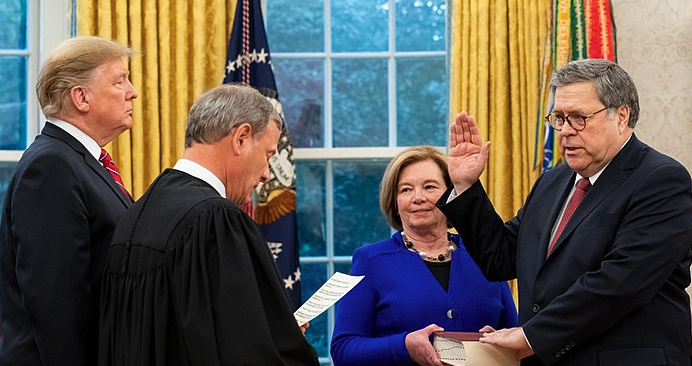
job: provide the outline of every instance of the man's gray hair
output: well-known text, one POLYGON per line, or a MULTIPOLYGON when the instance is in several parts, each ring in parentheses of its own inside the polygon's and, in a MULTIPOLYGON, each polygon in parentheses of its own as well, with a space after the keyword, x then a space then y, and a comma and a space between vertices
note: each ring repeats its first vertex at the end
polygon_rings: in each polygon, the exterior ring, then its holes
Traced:
POLYGON ((185 147, 190 147, 195 143, 212 144, 218 142, 229 134, 234 127, 246 122, 251 126, 253 137, 265 129, 271 120, 281 129, 281 118, 269 101, 253 87, 235 84, 225 84, 208 91, 195 101, 189 112, 185 137, 185 147))
POLYGON ((637 89, 629 75, 618 65, 607 60, 596 59, 581 60, 573 61, 565 65, 554 74, 550 83, 551 91, 555 92, 556 88, 570 83, 590 81, 594 82, 595 88, 599 101, 606 107, 610 109, 622 106, 628 106, 630 112, 629 117, 628 126, 634 128, 637 122, 639 114, 639 103, 637 89))

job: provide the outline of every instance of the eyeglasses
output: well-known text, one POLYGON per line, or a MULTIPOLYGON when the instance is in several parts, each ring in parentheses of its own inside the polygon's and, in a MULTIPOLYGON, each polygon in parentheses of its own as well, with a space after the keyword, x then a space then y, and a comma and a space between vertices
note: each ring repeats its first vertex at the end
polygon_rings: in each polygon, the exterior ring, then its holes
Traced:
POLYGON ((609 108, 604 106, 604 108, 593 113, 587 116, 584 116, 579 114, 563 115, 559 113, 554 112, 545 117, 547 122, 556 130, 560 132, 563 128, 566 121, 572 128, 577 131, 581 131, 585 129, 586 125, 586 120, 603 111, 609 108))

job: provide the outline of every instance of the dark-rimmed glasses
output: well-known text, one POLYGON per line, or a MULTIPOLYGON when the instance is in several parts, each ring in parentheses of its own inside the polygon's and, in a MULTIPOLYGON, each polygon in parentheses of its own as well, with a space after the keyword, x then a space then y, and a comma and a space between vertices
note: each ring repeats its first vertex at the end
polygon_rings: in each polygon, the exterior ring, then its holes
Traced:
POLYGON ((572 128, 577 131, 581 131, 585 129, 586 125, 586 120, 603 111, 608 109, 608 107, 605 107, 600 110, 585 116, 579 114, 575 114, 563 115, 559 113, 554 112, 545 117, 546 121, 557 131, 561 131, 566 121, 572 128))

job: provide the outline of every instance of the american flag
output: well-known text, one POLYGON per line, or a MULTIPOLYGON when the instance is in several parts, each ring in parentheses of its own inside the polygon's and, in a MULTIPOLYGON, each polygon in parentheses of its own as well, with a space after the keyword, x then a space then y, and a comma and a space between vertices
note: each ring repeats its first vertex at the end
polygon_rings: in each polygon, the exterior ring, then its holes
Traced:
MULTIPOLYGON (((277 263, 285 288, 295 310, 301 305, 299 256, 297 235, 295 177, 295 168, 290 137, 284 122, 277 152, 270 160, 271 180, 258 188, 254 210, 249 210, 250 214, 261 227, 267 241, 277 263)), ((228 47, 224 83, 243 83, 254 87, 270 100, 283 119, 282 109, 277 90, 259 0, 238 0, 233 27, 228 47)))

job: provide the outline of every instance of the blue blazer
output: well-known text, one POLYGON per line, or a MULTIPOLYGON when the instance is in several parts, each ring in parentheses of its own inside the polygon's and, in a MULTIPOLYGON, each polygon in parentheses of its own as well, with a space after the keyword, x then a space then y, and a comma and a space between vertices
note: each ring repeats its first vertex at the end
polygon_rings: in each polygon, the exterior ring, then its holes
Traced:
POLYGON ((414 365, 405 347, 405 335, 434 323, 449 331, 477 331, 485 325, 502 328, 516 326, 518 316, 507 282, 488 282, 466 251, 458 236, 452 236, 459 249, 452 253, 449 292, 445 292, 418 254, 405 249, 400 233, 395 233, 390 239, 358 248, 354 253, 351 274, 365 276, 363 280, 337 304, 335 328, 331 345, 331 355, 336 366, 353 365, 414 365))
POLYGON ((79 141, 55 125, 47 123, 41 133, 23 155, 9 184, 3 207, 0 234, 0 264, 1 284, 0 288, 2 335, 0 343, 0 365, 95 365, 97 360, 100 278, 113 231, 118 220, 131 203, 104 168, 79 141))
POLYGON ((519 279, 519 319, 536 355, 523 361, 522 365, 598 366, 621 365, 690 365, 691 344, 690 303, 685 289, 690 283, 690 247, 692 243, 692 189, 690 175, 682 165, 641 142, 633 135, 592 186, 566 226, 550 256, 546 255, 552 228, 574 181, 575 174, 566 164, 545 173, 537 180, 518 215, 505 224, 497 214, 479 182, 447 205, 448 192, 441 197, 438 206, 458 229, 468 250, 488 278, 495 280, 519 279))

